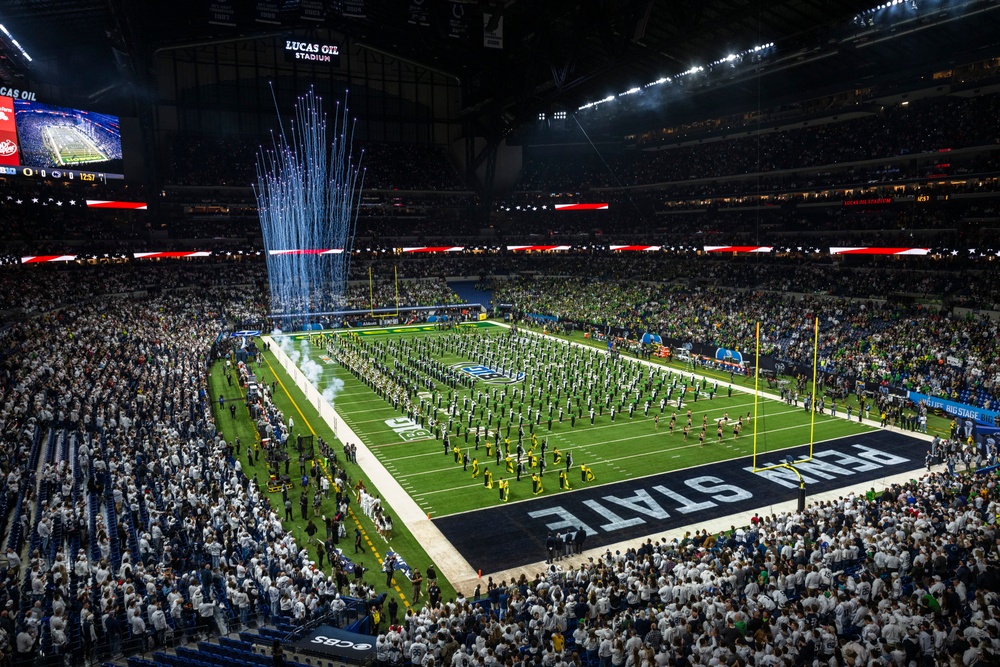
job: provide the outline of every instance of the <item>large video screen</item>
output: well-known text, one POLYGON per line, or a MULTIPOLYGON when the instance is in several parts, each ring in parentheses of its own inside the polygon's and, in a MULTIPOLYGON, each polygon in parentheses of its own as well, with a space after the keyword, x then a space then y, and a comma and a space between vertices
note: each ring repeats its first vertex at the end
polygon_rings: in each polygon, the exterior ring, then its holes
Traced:
POLYGON ((78 174, 82 180, 89 180, 86 175, 97 174, 103 178, 122 178, 122 145, 119 118, 115 116, 49 105, 31 101, 15 100, 9 97, 0 97, 0 164, 8 168, 0 168, 0 173, 50 176, 54 178, 73 178, 78 174))

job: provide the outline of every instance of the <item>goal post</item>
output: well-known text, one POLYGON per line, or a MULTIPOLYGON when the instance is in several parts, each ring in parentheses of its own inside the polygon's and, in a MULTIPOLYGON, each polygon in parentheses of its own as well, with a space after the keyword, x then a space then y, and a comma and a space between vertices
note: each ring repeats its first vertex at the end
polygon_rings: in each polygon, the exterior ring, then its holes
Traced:
MULTIPOLYGON (((756 336, 754 394, 753 442, 752 472, 756 473, 779 468, 785 468, 794 472, 799 479, 800 485, 800 492, 804 492, 804 481, 799 471, 795 468, 796 464, 808 462, 813 459, 816 409, 816 393, 818 365, 818 316, 813 322, 814 330, 813 383, 810 404, 810 435, 808 445, 808 455, 804 458, 793 460, 788 456, 785 462, 762 466, 757 465, 759 452, 758 442, 759 377, 760 361, 760 322, 756 322, 756 336)), ((800 505, 804 498, 800 494, 800 505)))
POLYGON ((369 266, 369 282, 370 316, 377 318, 389 318, 398 317, 399 313, 399 290, 398 271, 395 265, 393 269, 392 285, 393 297, 391 306, 382 305, 378 305, 376 299, 376 290, 378 286, 374 274, 373 268, 369 266))

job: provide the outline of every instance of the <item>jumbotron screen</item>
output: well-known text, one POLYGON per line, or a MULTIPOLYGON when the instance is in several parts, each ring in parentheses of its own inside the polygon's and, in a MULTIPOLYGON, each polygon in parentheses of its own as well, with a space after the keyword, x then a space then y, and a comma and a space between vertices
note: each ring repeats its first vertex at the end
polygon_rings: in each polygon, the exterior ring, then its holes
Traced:
POLYGON ((102 178, 123 178, 121 133, 119 119, 115 116, 49 105, 31 101, 16 100, 10 97, 0 97, 0 174, 74 179, 76 175, 82 180, 95 180, 89 176, 97 175, 102 178))

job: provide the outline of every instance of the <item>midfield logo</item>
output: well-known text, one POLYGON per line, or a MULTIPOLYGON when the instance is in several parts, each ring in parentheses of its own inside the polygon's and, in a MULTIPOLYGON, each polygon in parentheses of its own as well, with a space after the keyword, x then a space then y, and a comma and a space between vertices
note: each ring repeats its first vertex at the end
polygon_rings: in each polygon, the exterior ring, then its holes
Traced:
POLYGON ((511 373, 505 374, 485 366, 463 363, 455 365, 460 370, 488 384, 515 384, 523 381, 526 375, 524 372, 511 373))

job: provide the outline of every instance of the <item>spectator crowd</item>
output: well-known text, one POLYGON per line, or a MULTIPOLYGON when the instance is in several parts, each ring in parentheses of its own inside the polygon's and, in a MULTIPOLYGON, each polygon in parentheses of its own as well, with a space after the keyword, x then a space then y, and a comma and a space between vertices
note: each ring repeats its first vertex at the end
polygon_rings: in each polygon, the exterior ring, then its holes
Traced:
MULTIPOLYGON (((377 660, 386 664, 547 666, 592 665, 872 665, 989 664, 998 651, 996 513, 1000 503, 994 477, 935 474, 890 488, 883 496, 850 494, 797 512, 755 518, 753 524, 716 535, 697 530, 678 540, 654 539, 621 553, 597 553, 551 563, 535 576, 488 584, 477 608, 475 599, 417 595, 402 616, 383 605, 385 594, 354 572, 334 541, 325 564, 287 531, 288 508, 274 507, 242 469, 238 446, 213 420, 206 381, 209 364, 231 356, 220 334, 263 321, 267 310, 262 282, 246 279, 244 263, 115 264, 47 272, 12 266, 3 273, 10 289, 40 300, 4 328, 0 391, 0 470, 8 482, 0 492, 0 536, 8 552, 0 592, 0 654, 25 665, 39 656, 98 657, 215 634, 249 622, 298 624, 344 611, 344 598, 359 598, 387 617, 389 630, 376 625, 377 660)), ((808 355, 812 315, 821 313, 824 368, 946 392, 967 386, 994 397, 996 321, 953 317, 914 306, 749 290, 562 277, 497 282, 493 297, 513 303, 517 312, 543 311, 587 324, 607 323, 746 349, 754 320, 763 321, 766 351, 793 361, 808 355), (978 363, 957 367, 940 361, 955 354, 978 363)), ((584 274, 627 270, 619 258, 569 257, 554 260, 554 266, 584 274)), ((263 389, 255 417, 264 433, 281 437, 288 423, 263 389)), ((346 468, 329 471, 342 489, 337 506, 351 503, 346 468)))

